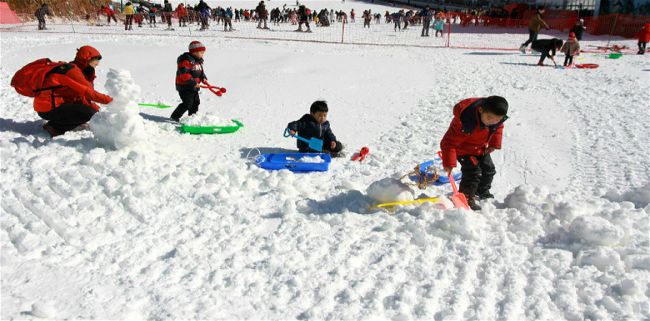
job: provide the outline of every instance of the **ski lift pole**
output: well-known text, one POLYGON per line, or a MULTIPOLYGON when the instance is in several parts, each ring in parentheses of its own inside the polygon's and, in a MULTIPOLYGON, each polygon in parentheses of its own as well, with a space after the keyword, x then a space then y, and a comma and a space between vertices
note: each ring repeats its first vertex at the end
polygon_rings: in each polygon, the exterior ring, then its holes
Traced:
POLYGON ((452 27, 451 20, 449 20, 448 27, 448 36, 447 40, 446 47, 450 47, 450 39, 451 29, 452 27))
POLYGON ((344 39, 345 25, 346 19, 343 19, 342 26, 342 32, 341 39, 341 43, 344 43, 344 39))
POLYGON ((613 25, 612 26, 610 29, 608 40, 607 46, 608 48, 610 47, 610 43, 612 35, 613 32, 616 26, 619 14, 616 14, 613 25))

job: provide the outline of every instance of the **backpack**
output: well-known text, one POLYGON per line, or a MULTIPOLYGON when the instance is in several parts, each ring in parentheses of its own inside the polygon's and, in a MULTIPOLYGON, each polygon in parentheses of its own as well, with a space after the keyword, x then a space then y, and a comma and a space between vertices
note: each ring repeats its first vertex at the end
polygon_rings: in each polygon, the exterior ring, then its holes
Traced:
POLYGON ((40 91, 60 88, 63 86, 57 86, 45 88, 42 87, 47 76, 56 68, 62 66, 55 72, 65 73, 73 67, 65 62, 53 62, 47 58, 42 58, 26 65, 15 73, 11 80, 11 85, 21 95, 29 97, 35 97, 40 91))

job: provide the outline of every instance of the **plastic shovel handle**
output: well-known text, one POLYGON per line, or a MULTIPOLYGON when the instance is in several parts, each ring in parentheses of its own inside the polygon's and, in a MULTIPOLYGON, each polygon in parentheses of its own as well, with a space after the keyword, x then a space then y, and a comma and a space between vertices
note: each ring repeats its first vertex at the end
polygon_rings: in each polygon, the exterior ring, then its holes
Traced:
POLYGON ((449 173, 448 175, 450 184, 451 184, 452 188, 454 194, 459 194, 457 186, 453 177, 453 174, 449 173))

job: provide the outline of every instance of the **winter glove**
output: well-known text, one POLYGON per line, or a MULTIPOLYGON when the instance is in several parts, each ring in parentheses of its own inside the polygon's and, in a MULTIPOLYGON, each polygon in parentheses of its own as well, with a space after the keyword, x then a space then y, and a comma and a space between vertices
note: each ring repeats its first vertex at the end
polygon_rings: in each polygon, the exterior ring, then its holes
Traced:
POLYGON ((91 100, 94 101, 98 102, 102 104, 109 104, 113 100, 110 96, 94 91, 96 92, 92 92, 90 96, 91 100))

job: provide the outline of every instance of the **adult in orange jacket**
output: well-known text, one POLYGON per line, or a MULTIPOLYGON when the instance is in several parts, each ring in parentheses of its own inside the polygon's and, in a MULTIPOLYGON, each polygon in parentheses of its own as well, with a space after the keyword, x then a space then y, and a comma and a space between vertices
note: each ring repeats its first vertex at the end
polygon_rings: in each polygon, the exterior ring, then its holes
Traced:
POLYGON ((95 69, 101 59, 100 52, 90 46, 84 46, 78 49, 75 59, 72 63, 63 64, 50 71, 46 77, 41 90, 37 94, 34 101, 34 108, 40 117, 48 121, 43 127, 52 137, 60 135, 89 121, 100 108, 95 102, 107 104, 113 101, 111 97, 94 90, 95 69))
POLYGON ((466 195, 468 203, 473 210, 481 210, 476 201, 476 197, 481 199, 494 198, 490 192, 491 184, 496 171, 490 156, 491 152, 501 147, 503 124, 507 118, 508 102, 502 97, 496 96, 481 98, 471 98, 463 100, 454 106, 453 112, 454 116, 449 127, 440 144, 442 155, 443 166, 447 173, 451 173, 452 168, 456 167, 458 161, 461 165, 462 179, 458 190, 466 195))

